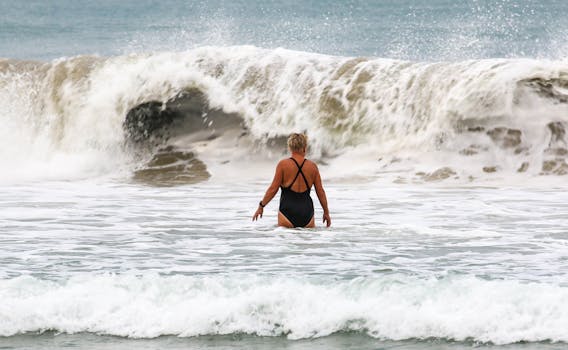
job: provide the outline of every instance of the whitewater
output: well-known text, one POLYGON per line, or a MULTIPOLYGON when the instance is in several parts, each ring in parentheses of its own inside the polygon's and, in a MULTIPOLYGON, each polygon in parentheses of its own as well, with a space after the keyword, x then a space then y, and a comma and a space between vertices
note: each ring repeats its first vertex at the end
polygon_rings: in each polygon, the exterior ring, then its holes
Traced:
POLYGON ((311 152, 315 158, 360 157, 364 176, 401 170, 400 181, 438 180, 450 177, 471 180, 504 173, 506 178, 517 173, 528 173, 524 177, 553 174, 564 175, 568 168, 564 158, 567 153, 565 125, 568 113, 568 64, 563 61, 516 59, 494 59, 427 63, 381 59, 338 57, 284 50, 266 50, 253 47, 203 47, 186 52, 123 56, 114 58, 82 56, 42 63, 1 60, 2 82, 0 96, 6 109, 1 161, 19 165, 1 174, 4 179, 28 177, 79 177, 107 173, 112 169, 127 169, 140 159, 142 153, 149 157, 159 148, 173 147, 206 158, 205 163, 215 163, 212 158, 228 152, 234 158, 233 150, 246 148, 258 153, 266 153, 266 148, 282 154, 282 139, 295 130, 308 131, 311 152), (152 145, 140 146, 143 140, 152 145))
POLYGON ((560 1, 428 2, 282 2, 259 5, 249 0, 230 2, 109 2, 80 6, 73 2, 32 1, 20 4, 0 3, 0 348, 57 349, 71 346, 81 349, 232 349, 236 348, 311 349, 568 349, 568 191, 568 63, 565 43, 567 5, 560 1), (287 157, 286 138, 291 132, 306 132, 309 144, 307 157, 318 164, 329 201, 332 227, 322 226, 322 210, 315 201, 316 229, 285 229, 276 227, 278 196, 267 206, 260 222, 250 220, 281 159, 287 157))
POLYGON ((411 187, 370 188, 368 184, 330 185, 329 196, 334 199, 334 224, 331 229, 291 230, 274 228, 275 208, 268 206, 263 224, 250 222, 250 208, 241 203, 253 203, 263 184, 238 185, 228 194, 225 186, 205 185, 168 188, 142 188, 130 184, 54 183, 29 192, 29 185, 5 191, 1 217, 3 224, 3 257, 1 327, 2 336, 52 331, 74 334, 82 332, 144 339, 170 335, 185 337, 204 335, 248 334, 297 340, 317 338, 344 332, 359 332, 373 339, 396 340, 440 338, 450 340, 500 344, 547 341, 566 341, 568 314, 563 307, 567 299, 567 245, 564 236, 565 217, 554 213, 566 207, 566 194, 557 191, 480 188, 474 189, 411 187))

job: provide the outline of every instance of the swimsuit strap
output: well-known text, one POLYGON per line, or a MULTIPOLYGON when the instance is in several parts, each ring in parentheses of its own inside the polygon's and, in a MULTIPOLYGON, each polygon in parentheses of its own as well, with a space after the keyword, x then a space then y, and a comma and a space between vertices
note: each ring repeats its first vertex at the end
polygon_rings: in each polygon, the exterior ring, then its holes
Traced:
POLYGON ((292 157, 289 158, 292 159, 298 168, 298 171, 294 179, 288 188, 291 188, 294 183, 299 175, 300 174, 301 174, 307 187, 307 189, 310 189, 309 183, 308 182, 303 172, 302 173, 302 168, 306 160, 305 158, 301 165, 299 165, 297 161, 292 157))

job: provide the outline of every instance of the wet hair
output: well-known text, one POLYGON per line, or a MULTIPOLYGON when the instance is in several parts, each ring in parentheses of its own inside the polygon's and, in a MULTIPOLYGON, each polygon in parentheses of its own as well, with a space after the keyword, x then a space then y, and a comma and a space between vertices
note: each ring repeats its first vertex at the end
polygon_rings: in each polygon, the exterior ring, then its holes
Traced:
POLYGON ((294 152, 294 151, 299 152, 303 150, 307 147, 307 136, 304 134, 296 133, 292 133, 288 138, 287 143, 290 150, 294 152))

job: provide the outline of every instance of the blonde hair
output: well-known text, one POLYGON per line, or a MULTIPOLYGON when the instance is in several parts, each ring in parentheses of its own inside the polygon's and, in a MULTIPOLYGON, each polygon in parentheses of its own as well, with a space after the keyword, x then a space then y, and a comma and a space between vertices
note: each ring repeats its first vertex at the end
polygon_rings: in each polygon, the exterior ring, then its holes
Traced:
POLYGON ((288 138, 287 143, 288 147, 293 153, 294 151, 299 152, 303 150, 307 147, 307 136, 304 134, 296 133, 292 133, 288 138))

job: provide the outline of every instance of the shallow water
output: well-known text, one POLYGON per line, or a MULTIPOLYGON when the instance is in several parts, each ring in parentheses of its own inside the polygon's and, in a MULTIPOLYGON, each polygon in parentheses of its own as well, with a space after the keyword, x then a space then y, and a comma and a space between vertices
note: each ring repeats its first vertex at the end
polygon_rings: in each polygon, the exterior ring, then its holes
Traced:
POLYGON ((425 349, 458 350, 477 348, 486 350, 501 349, 507 350, 514 349, 530 350, 535 349, 549 350, 566 348, 562 345, 554 343, 518 344, 499 346, 483 345, 471 342, 462 343, 441 341, 439 340, 382 341, 355 334, 345 334, 313 339, 292 341, 282 338, 253 337, 244 335, 220 336, 206 336, 194 338, 163 337, 152 339, 138 340, 88 334, 58 335, 48 333, 40 336, 34 335, 25 335, 8 338, 0 338, 0 345, 5 349, 57 349, 75 347, 88 350, 93 349, 156 349, 213 349, 217 350, 240 349, 265 349, 269 347, 273 349, 299 350, 340 349, 385 350, 395 349, 400 350, 421 350, 425 349))
MULTIPOLYGON (((307 339, 324 337, 321 347, 344 347, 342 342, 357 342, 356 348, 438 346, 453 348, 472 346, 462 342, 507 344, 523 341, 567 341, 565 330, 568 313, 563 307, 568 299, 568 257, 567 220, 563 213, 568 195, 560 189, 487 188, 329 183, 328 188, 333 224, 331 228, 289 230, 275 227, 275 202, 270 203, 260 223, 249 220, 258 198, 264 189, 263 184, 233 185, 213 183, 167 188, 158 188, 118 182, 95 182, 85 181, 2 187, 0 223, 2 279, 0 293, 4 302, 1 331, 7 343, 30 340, 14 334, 54 329, 60 332, 89 332, 127 337, 152 338, 167 335, 190 336, 224 334, 253 334, 278 338, 243 338, 248 347, 258 344, 301 348, 307 339), (440 340, 415 343, 414 338, 440 340), (399 340, 403 342, 386 343, 380 339, 399 340)), ((143 346, 195 346, 208 339, 219 349, 226 345, 228 337, 182 340, 161 337, 143 346)), ((138 342, 85 335, 85 346, 114 339, 124 346, 137 346, 138 342)), ((39 337, 38 342, 78 341, 83 335, 39 337)))
MULTIPOLYGON (((46 277, 59 277, 63 265, 68 276, 89 271, 95 262, 107 272, 152 271, 163 273, 211 274, 240 272, 244 269, 259 274, 276 274, 282 269, 293 276, 328 275, 347 279, 372 273, 375 269, 429 276, 439 276, 451 272, 498 278, 510 277, 526 281, 567 282, 566 230, 568 219, 562 214, 568 207, 567 194, 560 189, 483 188, 420 186, 404 186, 372 184, 331 185, 328 194, 334 214, 332 228, 286 230, 275 227, 277 196, 266 210, 264 219, 256 223, 249 220, 257 199, 266 189, 262 186, 203 184, 183 187, 158 188, 120 183, 67 182, 4 187, 2 191, 2 231, 4 242, 9 244, 3 253, 5 260, 3 274, 8 277, 30 274, 46 277)), ((316 206, 316 215, 319 223, 322 211, 316 206)))

